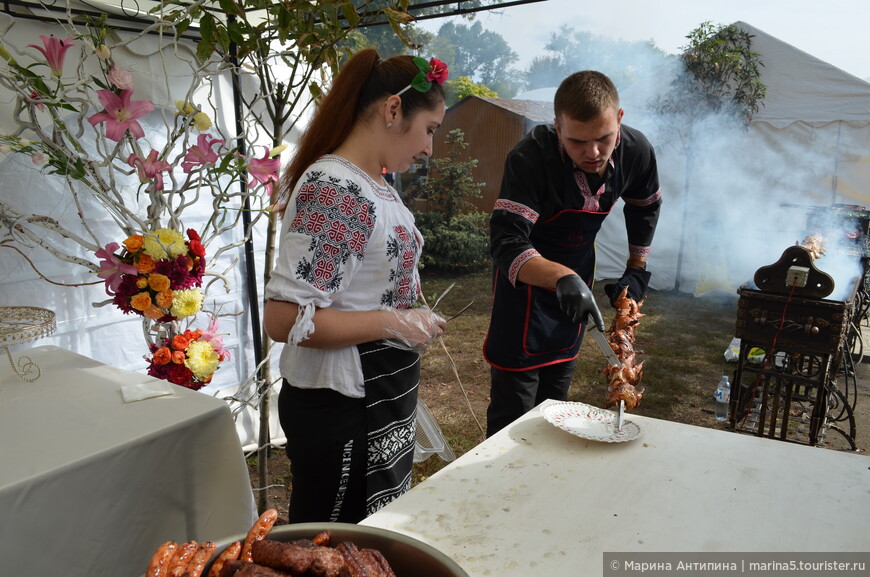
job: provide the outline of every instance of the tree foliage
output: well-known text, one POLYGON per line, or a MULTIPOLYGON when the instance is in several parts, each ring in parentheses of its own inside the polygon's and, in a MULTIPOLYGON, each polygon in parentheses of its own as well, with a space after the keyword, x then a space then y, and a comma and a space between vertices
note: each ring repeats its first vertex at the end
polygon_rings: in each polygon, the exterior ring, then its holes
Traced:
POLYGON ((683 65, 671 85, 671 91, 657 103, 659 112, 695 117, 715 113, 719 113, 739 119, 747 125, 763 103, 767 90, 760 78, 760 68, 763 64, 758 53, 751 50, 752 35, 733 24, 717 27, 706 21, 687 36, 689 41, 680 58, 683 65))
POLYGON ((460 76, 454 80, 450 80, 445 83, 445 104, 449 107, 468 96, 490 97, 496 98, 500 95, 483 84, 474 83, 468 76, 460 76))
POLYGON ((524 74, 527 88, 531 89, 558 86, 563 79, 576 71, 588 69, 598 70, 608 75, 618 87, 623 88, 630 86, 643 76, 653 74, 666 59, 666 55, 651 42, 631 42, 598 35, 585 31, 578 31, 566 25, 561 25, 551 36, 545 47, 546 53, 534 59, 524 74))
POLYGON ((254 74, 256 88, 242 93, 246 109, 252 113, 252 120, 277 145, 287 136, 302 112, 321 94, 323 71, 336 72, 343 56, 342 43, 357 29, 377 21, 386 21, 397 37, 404 41, 411 42, 405 28, 412 18, 405 10, 409 0, 376 1, 324 0, 313 2, 306 0, 281 0, 273 3, 262 0, 196 0, 192 2, 166 0, 153 11, 160 10, 179 35, 194 23, 198 24, 201 38, 197 48, 197 56, 202 61, 217 57, 233 67, 240 78, 254 74))
POLYGON ((452 76, 467 76, 477 83, 484 84, 492 90, 510 96, 515 94, 521 86, 518 74, 512 65, 520 59, 510 47, 506 40, 498 33, 484 29, 479 21, 469 26, 450 22, 441 26, 429 46, 432 52, 448 64, 452 76))
POLYGON ((484 183, 475 182, 472 171, 479 164, 476 159, 462 160, 462 156, 468 145, 460 128, 448 132, 444 142, 448 146, 446 155, 432 161, 429 180, 421 189, 421 197, 428 199, 428 212, 416 214, 417 225, 426 240, 421 264, 425 267, 442 271, 458 272, 480 270, 489 264, 489 243, 486 224, 489 215, 476 209, 473 201, 480 198, 484 183))
POLYGON ((479 164, 476 159, 461 160, 461 156, 468 147, 462 130, 457 128, 448 132, 444 141, 447 148, 447 154, 431 161, 429 178, 422 188, 422 196, 429 201, 429 210, 440 213, 448 220, 461 212, 475 211, 473 201, 481 198, 481 190, 485 183, 475 182, 472 171, 479 164))

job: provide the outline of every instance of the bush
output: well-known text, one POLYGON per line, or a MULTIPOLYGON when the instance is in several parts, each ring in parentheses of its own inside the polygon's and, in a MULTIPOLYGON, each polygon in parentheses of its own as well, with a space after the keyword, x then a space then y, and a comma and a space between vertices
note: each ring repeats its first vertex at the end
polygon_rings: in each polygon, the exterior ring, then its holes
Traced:
POLYGON ((428 212, 426 213, 415 213, 416 223, 424 238, 424 248, 420 263, 421 267, 430 271, 457 273, 479 272, 486 269, 492 265, 489 250, 488 213, 477 212, 458 214, 448 219, 441 214, 428 212))

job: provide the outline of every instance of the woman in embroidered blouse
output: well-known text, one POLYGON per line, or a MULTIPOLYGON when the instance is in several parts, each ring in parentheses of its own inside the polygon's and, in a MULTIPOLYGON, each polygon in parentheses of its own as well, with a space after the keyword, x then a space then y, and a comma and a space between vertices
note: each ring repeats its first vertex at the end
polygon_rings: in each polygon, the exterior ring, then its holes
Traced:
POLYGON ((292 476, 289 516, 291 522, 329 521, 358 522, 410 488, 415 438, 417 389, 420 369, 419 355, 447 326, 443 318, 424 307, 411 308, 421 291, 417 266, 424 241, 396 191, 383 180, 382 172, 405 172, 419 157, 431 155, 433 136, 445 116, 443 84, 447 74, 442 62, 398 55, 382 61, 374 49, 363 50, 352 57, 340 71, 316 112, 282 178, 282 196, 287 199, 283 214, 281 246, 275 268, 266 289, 265 330, 274 341, 285 342, 279 365, 284 379, 278 402, 280 420, 286 436, 292 476))

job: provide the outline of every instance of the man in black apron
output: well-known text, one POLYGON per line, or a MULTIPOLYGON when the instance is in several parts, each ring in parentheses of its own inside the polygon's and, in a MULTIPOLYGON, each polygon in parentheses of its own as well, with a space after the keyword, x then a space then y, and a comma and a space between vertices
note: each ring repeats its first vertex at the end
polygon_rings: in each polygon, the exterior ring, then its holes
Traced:
POLYGON ((491 366, 491 400, 487 414, 487 435, 490 436, 547 398, 566 400, 587 318, 603 330, 603 319, 591 293, 595 267, 595 239, 603 220, 622 197, 629 249, 627 268, 618 282, 604 287, 612 303, 625 286, 634 300, 643 298, 651 275, 646 270, 646 260, 658 220, 661 198, 654 150, 642 133, 622 124, 623 113, 615 86, 603 73, 582 70, 563 80, 554 98, 555 124, 536 127, 508 154, 499 198, 491 216, 491 251, 495 264, 492 314, 483 355, 491 366))

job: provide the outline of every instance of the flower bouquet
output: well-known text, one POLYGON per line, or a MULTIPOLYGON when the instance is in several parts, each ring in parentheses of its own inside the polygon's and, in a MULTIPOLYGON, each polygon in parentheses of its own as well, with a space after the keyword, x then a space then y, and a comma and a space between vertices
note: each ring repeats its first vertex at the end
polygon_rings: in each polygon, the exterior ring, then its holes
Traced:
POLYGON ((170 229, 159 229, 153 232, 129 236, 123 243, 124 249, 119 256, 116 252, 120 248, 117 243, 112 243, 94 253, 101 259, 99 277, 104 279, 107 293, 113 297, 113 303, 126 314, 131 313, 138 314, 159 323, 167 323, 195 315, 202 309, 203 295, 200 287, 205 269, 205 249, 197 232, 193 229, 187 229, 187 240, 177 231, 170 229))
POLYGON ((217 334, 217 323, 214 318, 207 330, 186 330, 182 333, 167 336, 161 344, 150 344, 151 356, 146 358, 149 365, 147 371, 150 375, 193 390, 198 390, 210 382, 220 363, 229 357, 229 352, 223 348, 222 337, 217 334))

